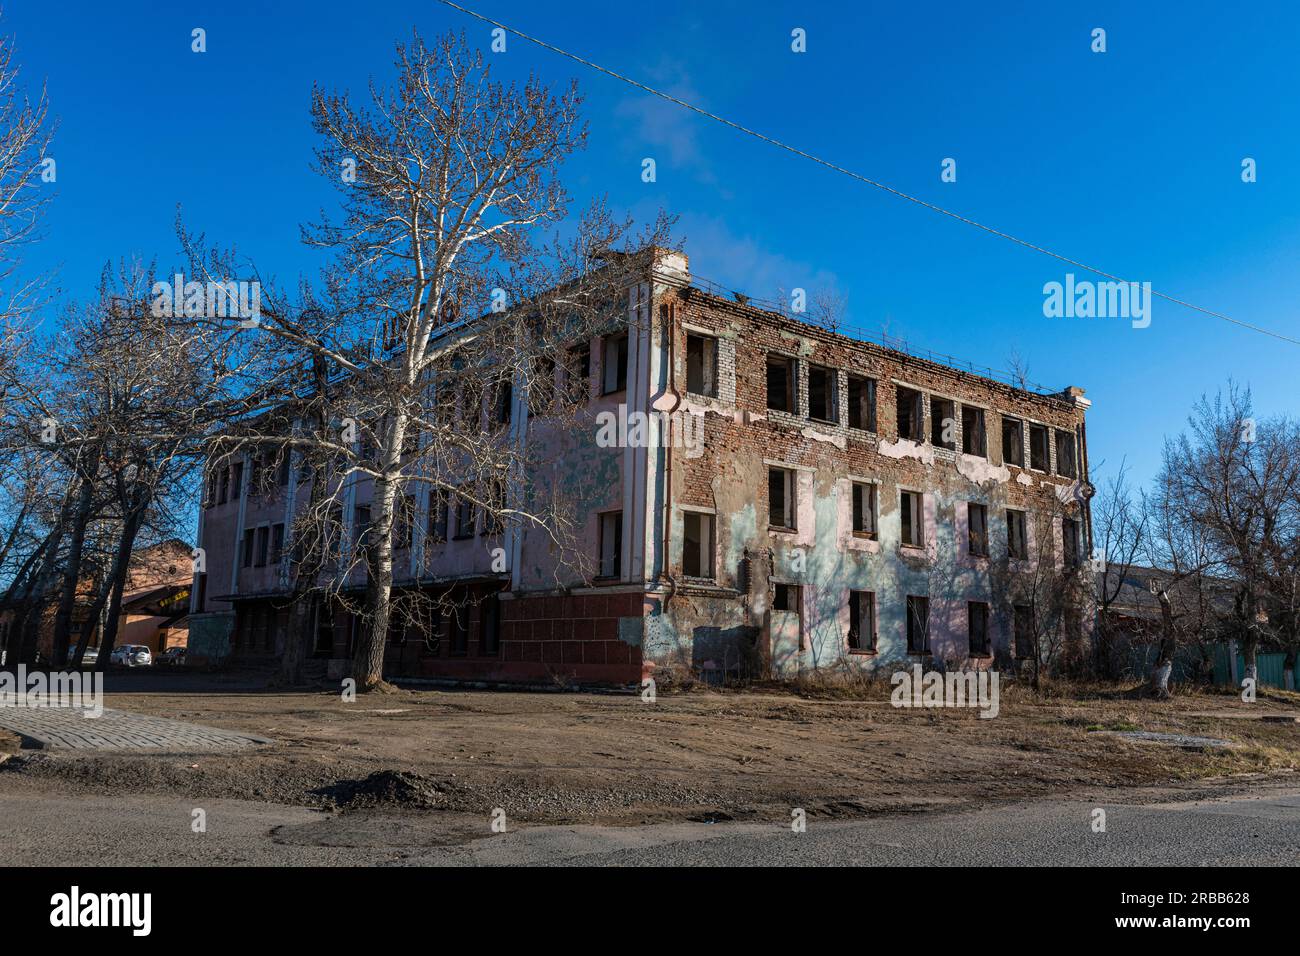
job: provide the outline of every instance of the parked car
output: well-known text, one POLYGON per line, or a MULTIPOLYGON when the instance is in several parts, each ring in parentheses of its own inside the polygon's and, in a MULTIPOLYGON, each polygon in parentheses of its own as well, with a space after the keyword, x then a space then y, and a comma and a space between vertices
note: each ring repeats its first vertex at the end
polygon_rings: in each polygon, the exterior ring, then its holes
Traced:
POLYGON ((160 666, 181 666, 185 664, 186 648, 182 647, 173 647, 167 649, 160 654, 155 663, 160 666))
POLYGON ((152 664, 152 656, 148 647, 144 645, 123 645, 114 649, 110 658, 111 663, 129 667, 136 666, 148 666, 152 664))

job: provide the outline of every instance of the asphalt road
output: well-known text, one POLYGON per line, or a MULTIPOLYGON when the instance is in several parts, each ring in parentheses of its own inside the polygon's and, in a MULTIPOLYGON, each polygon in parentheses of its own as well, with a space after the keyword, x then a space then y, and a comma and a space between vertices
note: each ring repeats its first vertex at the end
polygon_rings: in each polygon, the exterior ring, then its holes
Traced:
POLYGON ((1300 861, 1300 789, 1265 788, 1250 794, 1206 800, 1146 804, 1034 801, 975 811, 885 817, 852 821, 808 819, 804 833, 773 823, 674 824, 624 828, 586 826, 514 828, 506 819, 506 833, 492 833, 490 819, 428 815, 335 815, 306 809, 241 801, 189 801, 157 796, 72 796, 7 787, 0 794, 0 865, 522 865, 958 865, 1297 865, 1300 861), (1093 832, 1094 809, 1106 810, 1106 832, 1093 832), (193 832, 194 809, 203 809, 207 832, 193 832))

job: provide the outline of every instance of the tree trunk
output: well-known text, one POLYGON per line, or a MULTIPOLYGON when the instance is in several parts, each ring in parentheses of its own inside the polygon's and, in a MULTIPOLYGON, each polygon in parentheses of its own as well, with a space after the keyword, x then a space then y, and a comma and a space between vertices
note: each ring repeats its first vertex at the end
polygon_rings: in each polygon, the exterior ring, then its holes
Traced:
POLYGON ((383 665, 389 619, 391 615, 392 567, 392 539, 391 535, 395 493, 394 482, 381 478, 375 482, 375 496, 371 506, 379 512, 370 529, 371 536, 366 561, 368 576, 365 608, 371 618, 361 630, 353 661, 353 675, 357 682, 358 691, 375 689, 383 683, 383 665))
POLYGON ((92 506, 94 485, 89 477, 83 478, 79 492, 62 591, 54 625, 53 644, 53 660, 56 666, 62 666, 67 659, 72 615, 75 605, 79 583, 85 532, 92 506))
POLYGON ((366 558, 367 574, 366 609, 370 616, 367 626, 361 629, 357 646, 354 650, 353 673, 359 691, 367 691, 383 686, 383 666, 389 620, 391 615, 392 567, 392 535, 397 483, 391 476, 397 472, 407 425, 406 416, 398 411, 386 431, 381 476, 374 481, 371 506, 373 512, 366 558))
POLYGON ((1177 644, 1171 606, 1167 593, 1163 591, 1158 595, 1161 609, 1161 637, 1158 655, 1149 676, 1148 693, 1159 699, 1168 699, 1172 696, 1169 684, 1177 644))
MULTIPOLYGON (((108 668, 118 629, 122 597, 135 540, 145 515, 145 504, 139 504, 128 514, 124 523, 122 535, 107 582, 108 608, 96 663, 96 670, 104 671, 108 668)), ((103 593, 94 612, 103 607, 103 593)))

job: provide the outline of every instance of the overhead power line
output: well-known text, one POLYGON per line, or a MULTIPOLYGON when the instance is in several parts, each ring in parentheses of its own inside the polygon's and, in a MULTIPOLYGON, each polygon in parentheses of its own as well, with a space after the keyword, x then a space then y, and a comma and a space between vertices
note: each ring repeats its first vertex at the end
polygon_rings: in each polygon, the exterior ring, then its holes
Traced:
MULTIPOLYGON (((1077 268, 1113 281, 1131 284, 1126 280, 1096 267, 1058 253, 925 200, 851 170, 740 124, 584 58, 538 38, 483 15, 449 0, 437 0, 443 4, 606 75, 745 134, 907 201, 1077 268)), ((1149 294, 1180 306, 1295 345, 1300 345, 1300 339, 1246 322, 1173 296, 1151 289, 1149 294)))

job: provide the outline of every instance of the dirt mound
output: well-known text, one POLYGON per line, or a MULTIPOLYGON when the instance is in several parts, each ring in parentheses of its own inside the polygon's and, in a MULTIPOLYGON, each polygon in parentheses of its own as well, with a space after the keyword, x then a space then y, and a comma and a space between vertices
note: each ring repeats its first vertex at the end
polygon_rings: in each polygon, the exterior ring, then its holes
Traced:
POLYGON ((453 794, 446 782, 439 782, 415 773, 392 769, 374 772, 363 779, 341 780, 312 791, 313 795, 319 797, 340 809, 349 810, 398 807, 422 809, 434 809, 446 807, 453 794))

